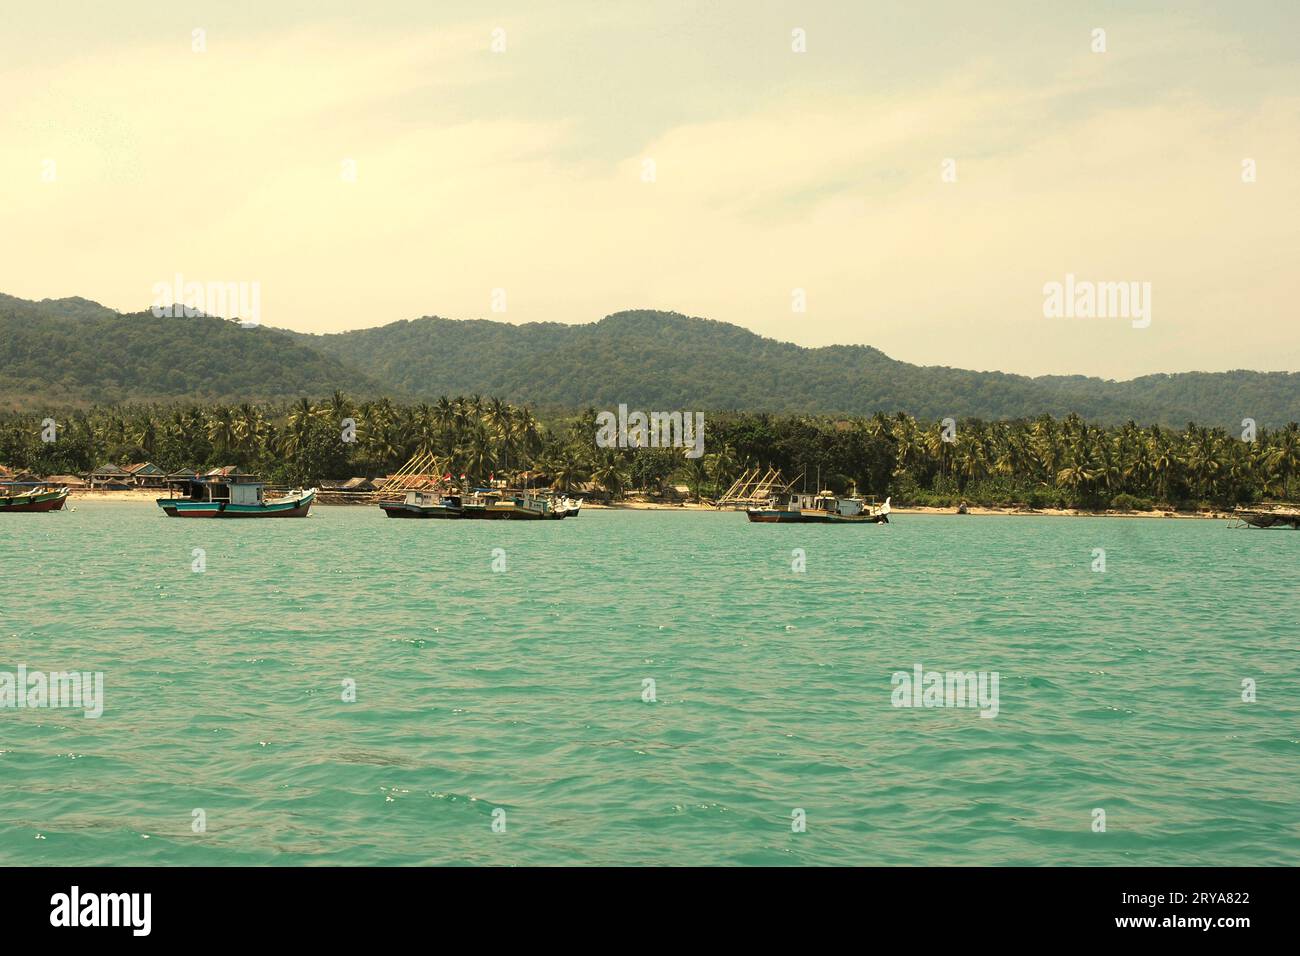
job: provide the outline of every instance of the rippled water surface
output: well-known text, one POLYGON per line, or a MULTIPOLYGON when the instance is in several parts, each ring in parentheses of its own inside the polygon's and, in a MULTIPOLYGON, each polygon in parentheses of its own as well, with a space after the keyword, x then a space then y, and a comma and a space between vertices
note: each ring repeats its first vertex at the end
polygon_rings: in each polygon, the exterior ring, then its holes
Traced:
POLYGON ((1296 588, 1300 533, 1229 530, 1225 521, 899 515, 888 527, 751 526, 738 513, 584 512, 579 519, 544 523, 392 521, 370 508, 318 507, 307 521, 168 520, 150 503, 84 502, 65 514, 0 515, 0 669, 103 671, 107 706, 98 721, 69 710, 0 709, 0 863, 9 864, 1296 864, 1300 862, 1300 601, 1296 588), (999 712, 891 707, 892 672, 925 668, 999 672, 999 712), (1242 680, 1256 681, 1258 701, 1242 702, 1242 680), (1106 572, 1092 572, 1094 547, 1106 549, 1106 572), (807 832, 791 832, 794 809, 806 811, 807 832), (1092 832, 1094 808, 1105 809, 1106 833, 1092 832), (805 551, 807 572, 792 572, 795 548, 805 551), (193 572, 194 548, 206 551, 206 571, 193 572), (343 681, 356 681, 356 702, 343 702, 343 681), (193 833, 193 810, 205 813, 207 832, 193 833), (504 549, 505 572, 493 573, 495 548, 504 549))

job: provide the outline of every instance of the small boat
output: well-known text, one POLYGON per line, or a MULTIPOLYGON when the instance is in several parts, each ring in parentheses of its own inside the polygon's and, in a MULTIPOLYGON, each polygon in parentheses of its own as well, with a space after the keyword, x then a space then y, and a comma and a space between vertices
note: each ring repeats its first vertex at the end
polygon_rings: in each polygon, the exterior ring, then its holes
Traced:
POLYGON ((549 498, 527 492, 502 494, 488 499, 480 513, 472 516, 493 519, 518 520, 562 520, 567 514, 567 508, 556 507, 555 503, 549 498))
POLYGON ((566 496, 559 501, 559 507, 563 508, 567 517, 578 517, 583 502, 582 499, 576 499, 566 496))
POLYGON ((458 492, 454 490, 439 496, 447 505, 445 513, 425 515, 431 517, 442 517, 468 519, 482 519, 493 516, 488 511, 500 502, 503 496, 500 491, 488 488, 474 488, 464 492, 458 492))
POLYGON ((1248 526, 1263 529, 1278 528, 1287 528, 1300 531, 1300 504, 1281 502, 1263 502, 1253 506, 1239 506, 1234 509, 1232 516, 1248 526))
POLYGON ((799 523, 864 524, 887 523, 890 512, 890 498, 878 507, 866 499, 854 496, 842 497, 824 491, 817 495, 803 494, 792 494, 784 504, 775 498, 765 507, 746 509, 748 520, 757 523, 799 523))
POLYGON ((16 485, 0 486, 0 513, 13 512, 29 513, 58 511, 63 509, 69 494, 68 488, 42 485, 28 486, 23 491, 16 485))
POLYGON ((206 475, 170 482, 174 490, 186 495, 156 499, 157 505, 170 517, 197 518, 264 518, 307 517, 317 489, 297 490, 278 498, 266 498, 265 485, 253 476, 239 473, 237 469, 216 469, 206 475))
POLYGON ((379 505, 389 518, 422 518, 443 519, 464 517, 465 506, 460 495, 437 495, 416 491, 409 491, 403 501, 380 501, 379 505))

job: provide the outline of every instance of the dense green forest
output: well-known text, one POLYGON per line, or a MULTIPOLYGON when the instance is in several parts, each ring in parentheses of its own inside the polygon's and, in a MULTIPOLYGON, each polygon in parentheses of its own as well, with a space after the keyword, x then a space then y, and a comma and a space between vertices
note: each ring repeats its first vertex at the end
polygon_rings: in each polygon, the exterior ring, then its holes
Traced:
POLYGON ((1090 421, 1116 424, 1129 420, 1173 426, 1191 420, 1238 428, 1243 416, 1274 427, 1300 417, 1300 373, 1226 372, 1147 376, 1122 383, 1078 376, 1031 377, 903 363, 867 346, 837 346, 809 349, 764 338, 735 325, 663 312, 621 312, 587 326, 538 323, 515 326, 502 323, 429 318, 325 336, 298 336, 302 340, 418 397, 429 398, 429 386, 451 393, 489 393, 544 409, 617 405, 658 409, 727 409, 788 414, 867 415, 902 411, 920 418, 972 416, 992 420, 1075 413, 1090 421))
POLYGON ((734 325, 662 312, 623 312, 586 325, 504 323, 425 318, 332 335, 309 335, 263 328, 247 329, 218 318, 156 318, 148 312, 124 316, 84 299, 32 302, 0 295, 0 407, 36 411, 60 405, 181 400, 240 404, 289 400, 301 394, 325 395, 337 388, 362 398, 433 402, 439 394, 491 394, 549 415, 622 403, 645 409, 717 410, 845 416, 903 412, 921 419, 972 417, 991 421, 1077 414, 1087 421, 1118 425, 1128 420, 1174 427, 1191 420, 1236 431, 1244 417, 1274 428, 1300 417, 1300 373, 1238 371, 1147 376, 1121 383, 1077 376, 1031 377, 903 364, 866 345, 808 349, 764 338, 734 325))
POLYGON ((183 318, 154 317, 149 311, 125 317, 81 298, 36 303, 0 296, 0 408, 46 408, 76 404, 188 398, 196 401, 264 400, 306 393, 328 394, 333 388, 346 388, 366 394, 381 394, 380 387, 339 360, 266 328, 242 329, 237 323, 209 317, 183 318))
POLYGON ((194 404, 97 407, 75 411, 58 420, 58 440, 43 442, 41 415, 11 412, 0 415, 0 462, 42 474, 83 473, 95 465, 150 460, 168 470, 237 464, 279 483, 315 483, 323 479, 390 474, 417 452, 434 453, 447 471, 479 480, 526 471, 543 472, 557 487, 571 489, 589 481, 617 498, 636 489, 654 493, 671 484, 684 484, 700 499, 720 494, 746 467, 775 465, 791 478, 803 472, 833 490, 892 495, 899 504, 1004 504, 1126 508, 1222 506, 1296 494, 1300 464, 1300 430, 1294 422, 1278 430, 1261 429, 1251 442, 1219 429, 1190 425, 1180 430, 1126 423, 1108 427, 1089 424, 1076 415, 997 422, 963 419, 950 428, 903 414, 845 418, 728 413, 706 417, 704 456, 688 460, 679 449, 608 449, 596 447, 596 409, 542 421, 530 410, 498 398, 442 397, 432 403, 398 404, 389 399, 358 402, 337 391, 327 400, 262 405, 194 404), (346 419, 355 421, 355 441, 344 441, 346 419))

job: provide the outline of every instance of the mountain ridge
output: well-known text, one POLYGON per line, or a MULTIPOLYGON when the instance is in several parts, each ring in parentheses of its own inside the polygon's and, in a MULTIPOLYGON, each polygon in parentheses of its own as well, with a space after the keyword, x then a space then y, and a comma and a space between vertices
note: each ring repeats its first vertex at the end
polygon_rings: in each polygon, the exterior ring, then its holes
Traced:
POLYGON ((1179 427, 1189 421, 1237 428, 1245 416, 1271 428, 1300 417, 1300 373, 1251 371, 1158 373, 1120 381, 1077 375, 1032 376, 900 362, 870 345, 798 346, 722 321, 654 310, 624 310, 586 324, 541 322, 516 325, 485 319, 456 320, 432 315, 337 333, 305 333, 268 327, 249 329, 219 318, 157 318, 147 311, 124 315, 80 296, 34 302, 0 294, 0 399, 19 406, 32 397, 71 403, 186 399, 257 402, 345 390, 358 396, 430 401, 442 394, 489 394, 548 410, 628 404, 646 409, 740 410, 788 414, 864 415, 905 411, 919 418, 974 417, 992 420, 1076 413, 1091 421, 1114 422, 1130 419, 1179 427))

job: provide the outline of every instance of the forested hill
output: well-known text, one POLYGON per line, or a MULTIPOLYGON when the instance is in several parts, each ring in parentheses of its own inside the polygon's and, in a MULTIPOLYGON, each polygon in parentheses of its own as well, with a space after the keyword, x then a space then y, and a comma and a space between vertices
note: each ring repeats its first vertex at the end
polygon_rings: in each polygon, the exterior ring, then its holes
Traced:
POLYGON ((382 388, 342 362, 289 336, 263 328, 243 329, 236 323, 217 318, 157 318, 150 312, 124 315, 84 299, 45 300, 37 303, 0 295, 0 407, 35 408, 42 406, 192 398, 205 401, 261 401, 307 394, 324 395, 337 388, 359 393, 379 393, 382 388))
POLYGON ((176 399, 256 401, 344 391, 357 396, 432 400, 443 394, 485 394, 546 409, 629 406, 649 410, 693 409, 845 414, 904 411, 923 419, 979 417, 989 420, 1075 413, 1097 422, 1135 421, 1180 426, 1190 421, 1235 428, 1246 415, 1269 427, 1300 418, 1300 373, 1227 372, 1156 375, 1118 383, 1083 377, 1030 377, 905 364, 867 346, 802 347, 767 339, 734 325, 665 312, 621 312, 589 325, 520 324, 429 317, 332 335, 311 335, 264 328, 248 329, 218 318, 155 318, 148 311, 124 316, 84 299, 28 301, 0 295, 0 404, 11 406, 176 399))
POLYGON ((903 363, 867 346, 835 346, 810 349, 768 339, 731 324, 663 312, 629 311, 586 325, 539 323, 518 326, 488 321, 461 321, 429 317, 357 331, 299 339, 364 369, 369 375, 421 398, 447 393, 484 393, 541 406, 611 408, 621 401, 642 409, 725 409, 795 413, 865 414, 904 411, 923 419, 974 417, 1000 419, 1077 413, 1089 420, 1108 422, 1134 420, 1182 427, 1189 421, 1238 428, 1247 414, 1263 427, 1300 418, 1300 373, 1227 372, 1154 375, 1120 383, 1079 376, 1032 377, 903 363))

